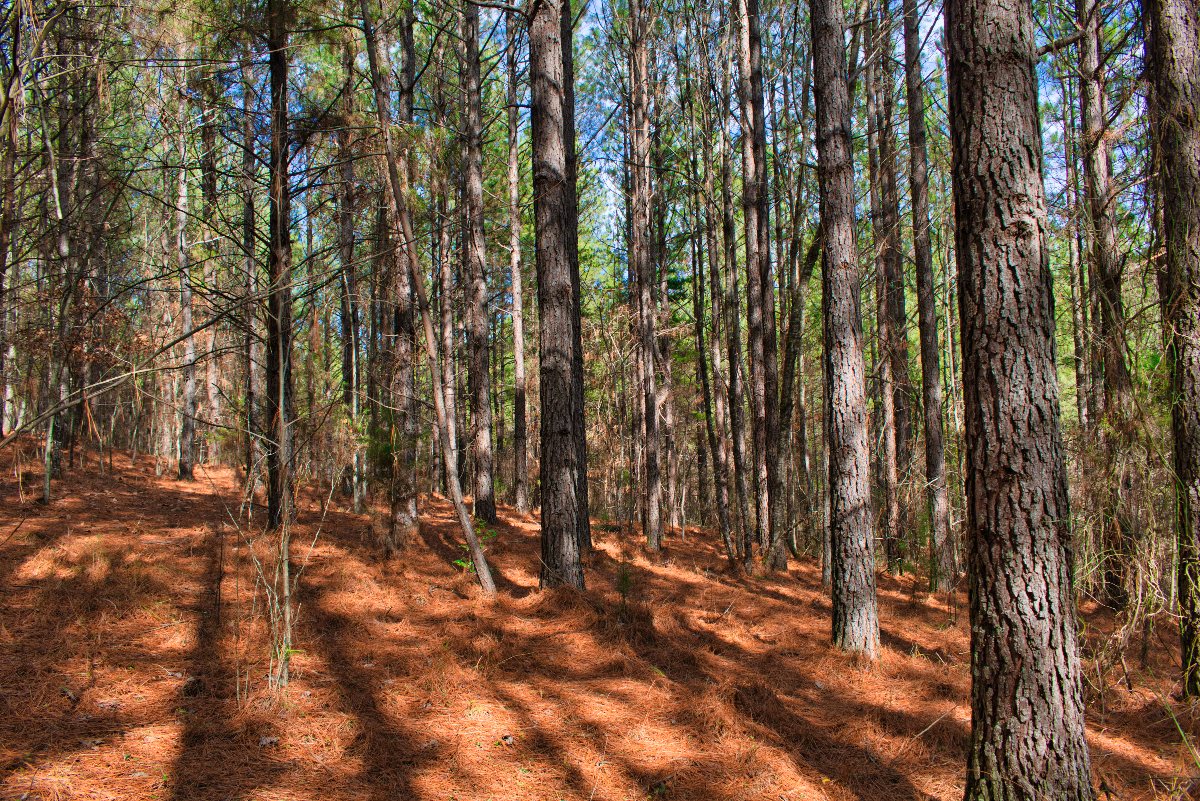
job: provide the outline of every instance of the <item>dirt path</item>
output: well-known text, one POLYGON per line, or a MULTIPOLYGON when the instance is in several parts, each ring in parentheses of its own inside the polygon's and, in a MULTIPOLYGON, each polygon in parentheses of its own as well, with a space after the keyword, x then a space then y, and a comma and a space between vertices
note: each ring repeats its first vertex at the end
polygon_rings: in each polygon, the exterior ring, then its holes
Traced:
MULTIPOLYGON (((296 561, 305 565, 292 685, 281 696, 267 692, 264 635, 244 538, 230 518, 237 486, 230 470, 200 470, 194 484, 155 478, 151 467, 118 455, 116 476, 73 471, 50 508, 20 497, 12 469, 0 484, 0 797, 39 799, 389 799, 865 799, 959 799, 969 722, 966 618, 920 592, 912 580, 881 579, 885 655, 873 670, 864 670, 828 646, 828 606, 813 563, 795 564, 786 576, 749 580, 730 575, 710 541, 673 539, 662 563, 649 563, 628 538, 599 530, 585 596, 536 592, 537 526, 507 509, 488 546, 502 594, 494 603, 477 598, 472 579, 452 564, 463 554, 447 505, 435 498, 424 503, 421 539, 399 561, 378 562, 366 519, 332 510, 322 521, 311 502, 296 528, 296 561)), ((1118 799, 1169 797, 1189 765, 1178 732, 1157 694, 1169 692, 1174 637, 1165 631, 1144 671, 1131 664, 1133 692, 1114 673, 1088 692, 1095 773, 1118 799)), ((1176 704, 1173 710, 1188 731, 1200 731, 1193 710, 1176 704)), ((1102 632, 1112 623, 1092 613, 1088 631, 1102 632)))

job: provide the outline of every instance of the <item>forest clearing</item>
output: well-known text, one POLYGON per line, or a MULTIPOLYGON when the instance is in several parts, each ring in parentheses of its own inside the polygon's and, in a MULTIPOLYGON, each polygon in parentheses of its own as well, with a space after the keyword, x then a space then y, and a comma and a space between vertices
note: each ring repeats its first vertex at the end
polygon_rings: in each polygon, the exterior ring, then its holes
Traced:
MULTIPOLYGON (((880 579, 882 655, 870 668, 828 643, 829 602, 811 558, 776 576, 749 578, 731 573, 709 531, 670 536, 662 556, 651 560, 631 537, 597 526, 587 591, 537 592, 537 521, 504 506, 487 549, 500 587, 496 601, 482 599, 475 580, 454 563, 463 553, 451 507, 440 497, 423 499, 421 534, 401 562, 379 560, 367 517, 331 507, 322 518, 320 498, 304 497, 296 527, 300 622, 290 684, 281 696, 268 690, 262 613, 252 610, 254 574, 246 555, 246 534, 233 525, 239 487, 231 469, 198 467, 194 484, 155 477, 150 456, 131 466, 127 453, 117 453, 111 473, 99 475, 94 462, 71 476, 73 491, 48 508, 21 498, 11 469, 4 474, 1 563, 6 592, 0 612, 0 739, 4 798, 57 799, 448 799, 956 799, 962 795, 962 760, 970 721, 967 630, 963 597, 931 596, 918 576, 880 579)), ((1170 642, 1160 633, 1147 650, 1148 664, 1086 664, 1092 766, 1114 799, 1172 798, 1194 765, 1171 714, 1193 739, 1200 731, 1193 707, 1167 698, 1174 671, 1170 642)), ((1112 615, 1094 607, 1084 610, 1085 653, 1112 634, 1112 615)))

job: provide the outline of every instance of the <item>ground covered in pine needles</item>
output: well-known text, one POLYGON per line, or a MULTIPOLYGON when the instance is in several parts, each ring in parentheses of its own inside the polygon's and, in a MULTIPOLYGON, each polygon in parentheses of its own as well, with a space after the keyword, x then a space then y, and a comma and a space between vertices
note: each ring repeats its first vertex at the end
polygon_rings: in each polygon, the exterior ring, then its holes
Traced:
MULTIPOLYGON (((281 693, 268 689, 263 603, 252 556, 256 537, 238 519, 238 481, 232 470, 199 468, 194 483, 156 477, 150 459, 70 470, 49 507, 37 503, 40 474, 8 450, 0 490, 0 799, 392 800, 557 799, 960 799, 969 716, 968 638, 964 600, 929 597, 915 578, 880 578, 884 655, 869 669, 829 647, 829 607, 815 562, 794 562, 787 575, 749 578, 730 574, 710 534, 674 535, 662 560, 646 559, 634 537, 596 526, 586 594, 537 591, 537 520, 503 509, 502 523, 485 533, 501 593, 495 602, 480 598, 473 579, 453 563, 464 555, 449 505, 437 497, 424 500, 421 536, 398 559, 380 560, 369 520, 307 497, 295 533, 299 612, 291 684, 281 693)), ((1097 783, 1111 800, 1186 797, 1197 767, 1182 734, 1197 742, 1199 710, 1170 699, 1177 640, 1166 620, 1152 636, 1143 668, 1136 640, 1123 665, 1089 666, 1089 734, 1097 783)), ((1086 633, 1094 645, 1114 629, 1112 619, 1088 609, 1086 633)))

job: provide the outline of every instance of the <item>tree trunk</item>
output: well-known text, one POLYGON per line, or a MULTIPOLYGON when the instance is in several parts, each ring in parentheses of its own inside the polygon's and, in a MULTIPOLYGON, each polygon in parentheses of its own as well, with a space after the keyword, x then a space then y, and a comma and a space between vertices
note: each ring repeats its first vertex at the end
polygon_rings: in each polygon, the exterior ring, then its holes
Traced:
POLYGON ((909 179, 912 208, 913 243, 917 286, 922 378, 922 404, 924 419, 926 485, 930 518, 930 587, 936 591, 950 591, 958 578, 958 564, 949 519, 949 502, 945 467, 944 432, 937 313, 930 234, 929 194, 923 78, 921 72, 920 23, 916 0, 903 0, 910 167, 909 179))
MULTIPOLYGON (((888 212, 886 148, 883 143, 885 123, 880 94, 890 89, 879 85, 881 71, 876 59, 870 59, 866 66, 866 80, 870 198, 876 281, 876 370, 878 377, 878 399, 879 435, 882 442, 879 457, 879 479, 883 495, 882 536, 886 561, 889 571, 898 572, 902 565, 900 510, 898 492, 898 450, 897 391, 893 355, 897 338, 894 334, 890 282, 894 246, 891 227, 894 217, 888 212)), ((872 18, 867 28, 874 33, 876 27, 872 18)))
MULTIPOLYGON (((390 396, 394 411, 391 440, 392 455, 389 497, 390 519, 385 550, 393 553, 403 548, 419 531, 417 475, 418 413, 415 382, 414 355, 416 337, 410 272, 402 261, 395 266, 390 295, 394 304, 392 347, 393 374, 390 396)), ((400 81, 400 120, 408 125, 413 120, 413 95, 416 78, 416 57, 413 34, 414 12, 412 3, 406 3, 401 17, 400 38, 402 58, 400 81)), ((411 168, 411 162, 405 157, 404 163, 411 168)))
POLYGON ((972 726, 965 799, 1094 799, 1086 741, 1072 583, 1067 485, 1058 425, 1059 410, 1055 366, 1053 293, 1047 246, 1047 216, 1042 177, 1041 131, 1038 118, 1033 9, 1028 1, 1013 5, 991 0, 949 0, 946 6, 957 264, 959 275, 966 433, 972 688, 972 726))
MULTIPOLYGON (((354 158, 350 150, 350 131, 343 127, 338 130, 336 136, 341 177, 337 199, 338 241, 342 283, 341 319, 342 323, 342 379, 343 401, 352 426, 357 426, 359 419, 359 310, 356 268, 354 262, 355 177, 354 158)), ((352 457, 350 487, 354 512, 360 514, 365 510, 365 455, 361 447, 356 446, 352 457)), ((347 78, 347 86, 342 90, 347 116, 353 113, 353 93, 350 89, 354 52, 348 43, 343 54, 343 65, 347 78)))
POLYGON ((657 402, 655 308, 653 297, 654 269, 651 257, 651 196, 650 139, 648 105, 648 49, 649 21, 642 0, 630 0, 631 41, 629 58, 630 92, 629 129, 631 188, 630 258, 636 279, 638 298, 639 344, 642 356, 643 427, 643 455, 645 466, 643 485, 643 531, 649 550, 660 551, 662 536, 662 486, 660 465, 657 402))
POLYGON ((257 333, 258 273, 256 230, 257 226, 254 195, 257 164, 255 151, 256 145, 252 109, 253 97, 251 76, 244 66, 242 72, 243 129, 242 156, 242 246, 245 272, 243 291, 244 358, 245 401, 244 424, 246 428, 245 444, 246 494, 252 507, 259 476, 258 441, 260 420, 258 413, 260 390, 259 371, 261 343, 257 333))
POLYGON ((291 344, 292 336, 292 313, 291 290, 292 248, 290 228, 289 145, 288 124, 288 80, 289 62, 286 0, 268 0, 268 40, 270 79, 270 163, 268 288, 267 293, 266 393, 265 412, 268 433, 266 458, 268 471, 268 527, 277 528, 289 523, 293 513, 292 450, 292 418, 293 414, 291 344))
POLYGON ((1099 477, 1104 497, 1101 544, 1104 601, 1118 608, 1126 604, 1125 565, 1131 555, 1130 528, 1134 522, 1128 498, 1132 478, 1129 454, 1136 436, 1131 427, 1132 385, 1125 353, 1122 266, 1118 245, 1108 146, 1105 138, 1104 83, 1101 72, 1101 9, 1097 0, 1076 0, 1077 23, 1079 27, 1080 92, 1085 188, 1090 225, 1091 254, 1099 312, 1099 344, 1103 383, 1104 448, 1105 475, 1099 477))
POLYGON ((569 239, 576 210, 568 173, 564 77, 563 0, 550 0, 536 5, 530 24, 530 73, 532 88, 533 167, 538 295, 541 320, 540 347, 542 542, 541 586, 548 587, 563 585, 584 588, 579 504, 587 501, 579 496, 580 455, 575 430, 578 397, 574 388, 576 328, 579 316, 572 276, 569 239))
POLYGON ((479 9, 474 3, 466 2, 464 6, 463 36, 465 49, 465 188, 464 196, 466 220, 464 257, 470 282, 470 296, 468 306, 468 328, 470 344, 469 375, 473 437, 474 479, 473 511, 476 517, 490 523, 497 521, 494 491, 491 397, 491 382, 489 366, 489 320, 485 269, 486 249, 483 224, 483 174, 479 39, 479 9))
POLYGON ((188 334, 184 340, 183 379, 184 384, 183 403, 178 456, 178 477, 182 480, 192 480, 195 460, 195 444, 197 400, 195 335, 187 333, 193 330, 193 305, 187 235, 188 205, 186 126, 188 106, 186 95, 181 89, 179 101, 179 130, 177 140, 179 163, 177 175, 177 189, 174 219, 174 238, 176 263, 180 284, 180 317, 181 333, 188 334))
POLYGON ((567 219, 567 245, 572 291, 572 313, 574 317, 574 336, 572 361, 573 423, 572 429, 577 457, 576 484, 577 535, 581 553, 589 553, 592 547, 590 519, 587 449, 586 444, 584 366, 582 339, 582 303, 578 251, 578 219, 577 162, 575 120, 573 43, 574 19, 570 0, 563 0, 559 16, 563 70, 563 131, 566 165, 567 187, 571 212, 567 219))
POLYGON ((825 371, 829 394, 828 411, 829 468, 828 477, 832 596, 832 634, 835 645, 873 660, 879 653, 879 634, 869 497, 869 459, 861 312, 859 290, 861 278, 854 241, 854 197, 850 134, 851 112, 844 45, 844 14, 840 0, 812 0, 811 12, 818 151, 818 179, 823 240, 823 282, 825 371))
POLYGON ((507 125, 508 147, 509 238, 514 356, 514 408, 513 412, 514 478, 515 507, 522 513, 529 511, 530 505, 527 455, 526 384, 522 265, 521 260, 521 235, 522 225, 520 205, 519 135, 517 25, 517 15, 511 11, 506 13, 507 48, 507 125))
POLYGON ((768 409, 775 406, 775 398, 768 395, 767 380, 766 328, 768 324, 765 299, 764 277, 769 279, 770 259, 767 237, 765 159, 758 145, 759 134, 765 137, 763 110, 760 43, 757 0, 739 0, 738 54, 739 68, 738 90, 742 132, 741 136, 743 192, 742 201, 746 256, 747 294, 747 317, 756 512, 756 539, 764 554, 768 556, 771 545, 771 512, 770 481, 774 451, 768 425, 768 409))
POLYGON ((1150 47, 1154 121, 1159 132, 1158 148, 1159 188, 1162 206, 1163 310, 1168 335, 1167 352, 1171 367, 1171 401, 1176 501, 1176 524, 1179 549, 1178 574, 1184 695, 1200 696, 1200 7, 1195 0, 1153 0, 1147 5, 1151 22, 1150 47))

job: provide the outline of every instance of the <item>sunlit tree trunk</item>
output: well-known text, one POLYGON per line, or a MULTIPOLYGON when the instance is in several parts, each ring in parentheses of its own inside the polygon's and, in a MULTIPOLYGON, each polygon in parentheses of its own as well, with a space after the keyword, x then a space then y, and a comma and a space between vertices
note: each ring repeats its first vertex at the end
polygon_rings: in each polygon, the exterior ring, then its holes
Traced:
POLYGON ((1054 302, 1047 246, 1048 222, 1042 178, 1041 130, 1038 117, 1033 8, 1027 0, 1013 5, 992 0, 949 0, 946 5, 956 253, 959 280, 967 457, 966 469, 972 688, 972 723, 965 798, 984 799, 1094 799, 1087 747, 1072 584, 1067 483, 1058 423, 1054 302))
POLYGON ((829 394, 828 407, 829 481, 833 641, 837 646, 873 659, 879 654, 879 633, 869 501, 870 461, 868 442, 862 326, 859 290, 861 277, 854 240, 854 195, 851 157, 849 88, 847 84, 844 36, 844 13, 840 0, 811 0, 811 12, 818 151, 818 179, 823 240, 823 280, 825 371, 829 394))
POLYGON ((1159 183, 1162 211, 1162 297, 1171 373, 1171 407, 1174 442, 1175 518, 1179 552, 1178 572, 1183 691, 1189 697, 1200 696, 1200 5, 1194 0, 1152 0, 1147 5, 1151 27, 1149 52, 1153 90, 1153 115, 1159 133, 1158 146, 1159 183))

